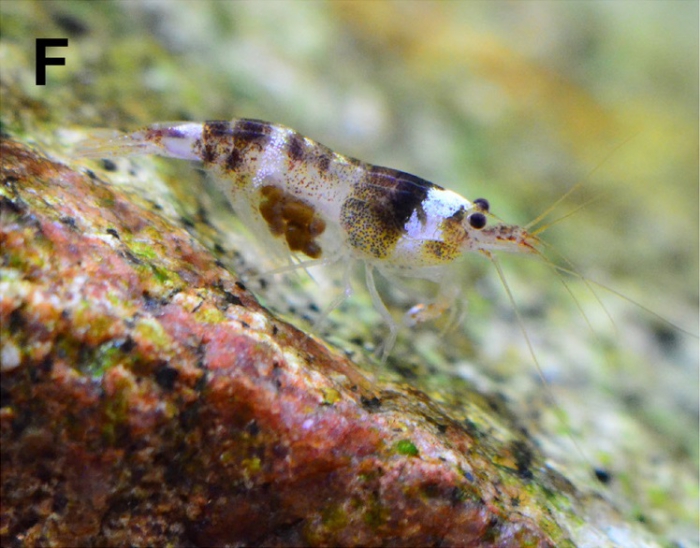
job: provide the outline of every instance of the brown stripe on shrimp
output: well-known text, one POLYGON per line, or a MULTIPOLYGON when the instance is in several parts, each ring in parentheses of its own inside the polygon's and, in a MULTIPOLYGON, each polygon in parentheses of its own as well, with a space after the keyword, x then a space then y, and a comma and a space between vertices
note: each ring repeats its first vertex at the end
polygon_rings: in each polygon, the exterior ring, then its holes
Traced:
POLYGON ((266 122, 255 120, 243 119, 237 121, 233 126, 232 130, 233 136, 233 146, 228 156, 226 164, 227 168, 232 171, 236 171, 240 169, 246 161, 254 164, 270 142, 274 129, 272 125, 266 122))
POLYGON ((405 225, 414 213, 424 223, 426 216, 423 205, 429 191, 440 187, 418 177, 393 169, 365 164, 367 173, 352 190, 342 207, 340 222, 348 237, 348 241, 353 248, 373 258, 385 258, 390 256, 398 240, 405 232, 405 225))
POLYGON ((224 121, 208 121, 203 124, 202 136, 201 140, 196 143, 194 147, 200 153, 202 160, 205 164, 209 164, 217 162, 224 154, 228 154, 233 146, 233 142, 231 128, 231 123, 224 121))
POLYGON ((241 119, 233 123, 226 121, 208 121, 203 124, 201 144, 198 145, 202 159, 205 164, 217 164, 227 171, 234 172, 239 170, 248 163, 254 164, 259 154, 263 151, 270 141, 274 128, 270 123, 257 120, 241 119))
POLYGON ((292 130, 285 138, 284 154, 290 161, 290 168, 292 169, 301 167, 307 169, 314 167, 321 178, 327 174, 333 162, 339 160, 349 165, 354 166, 361 165, 360 161, 339 154, 327 147, 321 144, 311 140, 292 130))
POLYGON ((295 131, 290 130, 289 134, 285 135, 285 143, 283 151, 286 156, 290 161, 290 168, 315 166, 321 174, 327 171, 334 157, 334 153, 330 149, 303 136, 295 131))
POLYGON ((285 152, 288 158, 295 163, 306 159, 307 152, 306 142, 302 136, 296 132, 292 132, 286 139, 285 152))

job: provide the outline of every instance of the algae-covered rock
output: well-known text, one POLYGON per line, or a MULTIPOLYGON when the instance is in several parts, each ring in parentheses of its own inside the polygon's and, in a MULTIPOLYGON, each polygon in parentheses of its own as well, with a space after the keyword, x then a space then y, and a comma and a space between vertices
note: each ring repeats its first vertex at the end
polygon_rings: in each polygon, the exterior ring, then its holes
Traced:
POLYGON ((560 477, 543 469, 535 448, 521 435, 503 445, 406 386, 376 380, 307 335, 271 315, 185 231, 92 174, 76 172, 12 140, 2 140, 2 239, 4 266, 1 307, 3 348, 2 469, 4 543, 83 545, 151 544, 358 545, 434 545, 561 546, 569 543, 565 523, 559 524, 558 506, 570 507, 574 490, 560 477))

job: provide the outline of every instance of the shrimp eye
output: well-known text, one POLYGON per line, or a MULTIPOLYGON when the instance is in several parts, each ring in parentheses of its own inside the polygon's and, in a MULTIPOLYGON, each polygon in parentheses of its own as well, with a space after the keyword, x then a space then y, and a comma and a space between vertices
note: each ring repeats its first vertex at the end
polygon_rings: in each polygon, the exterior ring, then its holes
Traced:
POLYGON ((479 212, 475 212, 468 216, 467 220, 472 228, 479 230, 483 228, 487 224, 487 219, 484 214, 479 212))
POLYGON ((489 201, 483 198, 478 198, 473 201, 474 205, 478 207, 481 211, 488 212, 490 207, 489 201))

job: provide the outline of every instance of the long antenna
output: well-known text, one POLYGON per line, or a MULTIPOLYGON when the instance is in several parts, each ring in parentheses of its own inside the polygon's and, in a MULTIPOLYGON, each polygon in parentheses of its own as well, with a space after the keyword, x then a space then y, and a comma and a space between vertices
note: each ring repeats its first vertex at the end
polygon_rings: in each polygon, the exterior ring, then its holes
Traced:
POLYGON ((551 262, 552 267, 559 271, 576 277, 585 283, 597 286, 611 293, 637 307, 646 313, 654 317, 663 323, 693 338, 698 339, 700 338, 697 334, 693 333, 669 320, 660 314, 641 304, 632 298, 600 282, 586 277, 575 271, 551 262))
POLYGON ((513 308, 518 323, 538 374, 548 398, 553 406, 556 415, 561 424, 564 426, 568 437, 579 454, 592 471, 595 469, 567 427, 568 422, 562 408, 558 403, 553 391, 547 381, 535 352, 518 307, 508 284, 501 266, 496 256, 486 251, 482 251, 492 262, 505 289, 509 300, 513 308))
POLYGON ((540 222, 545 218, 560 204, 579 188, 615 154, 620 149, 637 136, 640 132, 631 135, 617 145, 604 156, 592 170, 570 188, 539 215, 523 227, 528 230, 532 227, 540 222))
MULTIPOLYGON (((538 250, 539 257, 556 273, 562 272, 575 274, 575 277, 582 281, 588 290, 594 297, 602 309, 617 334, 617 326, 611 314, 598 294, 593 288, 588 278, 577 271, 572 261, 570 260, 554 247, 538 239, 539 244, 557 254, 568 266, 568 270, 561 269, 559 265, 552 261, 538 250)), ((578 301, 572 294, 573 299, 581 309, 578 301)), ((561 276, 559 279, 564 282, 561 276)))
POLYGON ((564 215, 548 223, 542 225, 529 233, 533 236, 537 235, 549 229, 553 226, 561 222, 574 215, 591 204, 601 199, 603 195, 603 192, 578 206, 574 209, 568 212, 564 215))

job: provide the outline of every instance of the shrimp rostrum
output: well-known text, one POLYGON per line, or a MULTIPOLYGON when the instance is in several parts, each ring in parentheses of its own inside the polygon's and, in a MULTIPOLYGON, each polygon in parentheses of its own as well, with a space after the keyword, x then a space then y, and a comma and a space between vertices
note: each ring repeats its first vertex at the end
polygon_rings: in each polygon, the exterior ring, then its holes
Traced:
POLYGON ((489 203, 484 199, 468 200, 454 192, 408 173, 363 162, 337 153, 287 127, 250 119, 236 119, 231 121, 156 124, 109 141, 95 142, 83 150, 84 155, 101 157, 140 154, 156 154, 169 157, 200 161, 224 190, 238 216, 272 253, 294 260, 294 265, 337 264, 345 268, 346 292, 333 301, 328 311, 350 294, 349 271, 357 262, 364 264, 369 294, 375 307, 388 324, 390 332, 382 347, 382 357, 386 358, 395 341, 399 326, 386 308, 375 287, 374 271, 388 278, 419 278, 438 283, 437 295, 431 303, 414 305, 406 314, 402 323, 411 325, 439 317, 453 302, 460 289, 451 267, 465 252, 479 252, 491 258, 491 251, 537 253, 538 238, 521 227, 489 222, 489 203))

